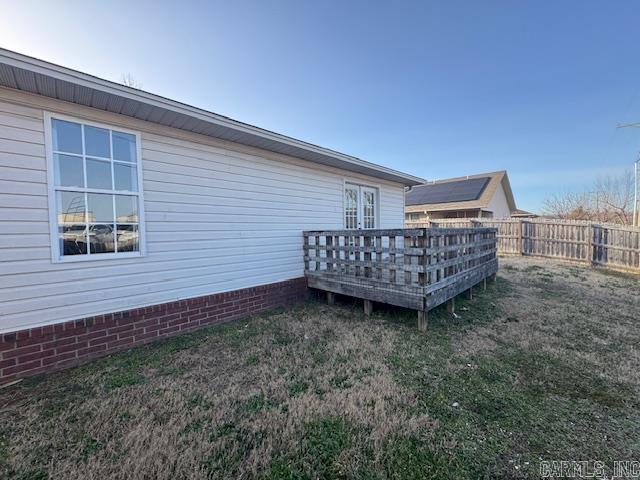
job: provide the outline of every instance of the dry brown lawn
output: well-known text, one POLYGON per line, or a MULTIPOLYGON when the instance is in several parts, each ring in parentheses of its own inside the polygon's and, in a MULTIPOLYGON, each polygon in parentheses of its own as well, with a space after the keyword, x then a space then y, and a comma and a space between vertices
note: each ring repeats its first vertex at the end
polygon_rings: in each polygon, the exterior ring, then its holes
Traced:
POLYGON ((45 479, 311 478, 538 478, 540 460, 601 460, 611 469, 615 460, 640 460, 640 348, 640 282, 638 278, 573 266, 520 258, 502 260, 498 281, 469 301, 459 300, 456 319, 441 308, 430 313, 430 331, 427 335, 417 332, 414 313, 380 306, 371 318, 364 318, 360 305, 346 299, 335 308, 316 301, 125 352, 67 371, 28 380, 0 391, 0 474, 8 478, 45 479))

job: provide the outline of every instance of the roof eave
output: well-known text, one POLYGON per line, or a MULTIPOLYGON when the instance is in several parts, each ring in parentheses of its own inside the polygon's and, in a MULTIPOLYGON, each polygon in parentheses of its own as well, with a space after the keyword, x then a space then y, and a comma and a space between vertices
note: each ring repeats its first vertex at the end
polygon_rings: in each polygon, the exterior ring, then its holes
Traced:
POLYGON ((484 204, 481 204, 477 202, 459 202, 453 203, 431 204, 415 204, 411 205, 407 204, 405 208, 408 211, 424 211, 428 212, 443 211, 469 210, 478 209, 483 209, 488 206, 484 204))
MULTIPOLYGON (((199 122, 215 127, 233 134, 234 142, 304 159, 316 163, 335 167, 410 186, 424 183, 424 179, 368 162, 364 160, 244 123, 173 100, 109 81, 8 50, 0 49, 0 67, 18 69, 60 82, 88 89, 125 102, 135 102, 179 115, 184 115, 199 122)), ((37 81, 26 83, 30 85, 20 85, 14 72, 9 73, 0 71, 0 86, 12 88, 66 101, 72 101, 61 97, 56 90, 55 94, 38 91, 37 81)), ((84 103, 75 100, 75 103, 97 108, 88 101, 84 103)), ((229 140, 223 136, 202 133, 209 136, 229 140)), ((137 118, 122 112, 114 112, 137 118)), ((194 131, 183 128, 174 127, 189 131, 194 131)))
POLYGON ((511 211, 517 210, 515 199, 506 170, 502 179, 502 185, 511 211))

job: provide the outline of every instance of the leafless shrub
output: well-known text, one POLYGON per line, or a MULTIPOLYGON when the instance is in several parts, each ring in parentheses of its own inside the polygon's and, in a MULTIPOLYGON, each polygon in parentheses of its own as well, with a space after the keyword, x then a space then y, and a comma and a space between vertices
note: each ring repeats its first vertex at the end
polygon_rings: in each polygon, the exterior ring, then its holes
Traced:
POLYGON ((606 176, 598 178, 590 189, 586 191, 557 193, 546 199, 543 205, 543 213, 547 216, 564 219, 575 220, 585 220, 610 223, 631 224, 633 219, 634 180, 632 171, 628 171, 619 176, 606 176))
POLYGON ((122 74, 120 78, 120 83, 126 86, 137 89, 142 89, 143 87, 142 83, 137 80, 132 74, 128 73, 124 74, 122 74))

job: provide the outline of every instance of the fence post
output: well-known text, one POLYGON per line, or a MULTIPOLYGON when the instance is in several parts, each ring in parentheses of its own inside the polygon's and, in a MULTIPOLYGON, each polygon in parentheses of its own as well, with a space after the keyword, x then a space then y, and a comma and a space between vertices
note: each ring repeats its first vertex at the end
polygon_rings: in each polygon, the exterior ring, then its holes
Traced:
POLYGON ((597 249, 595 240, 596 234, 596 228, 594 224, 590 222, 589 227, 590 238, 589 242, 590 246, 589 251, 589 257, 586 263, 591 264, 595 263, 596 257, 596 249, 597 249))
POLYGON ((523 230, 524 228, 524 222, 521 218, 518 221, 518 247, 519 253, 522 257, 523 256, 525 255, 524 234, 523 230))

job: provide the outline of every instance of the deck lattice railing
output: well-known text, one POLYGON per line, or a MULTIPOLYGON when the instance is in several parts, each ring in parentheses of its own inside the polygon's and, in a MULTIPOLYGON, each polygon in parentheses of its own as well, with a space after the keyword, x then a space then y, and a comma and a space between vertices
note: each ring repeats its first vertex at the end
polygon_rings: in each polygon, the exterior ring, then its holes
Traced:
POLYGON ((416 228, 412 229, 309 231, 304 233, 304 249, 305 271, 310 287, 423 311, 430 309, 478 283, 497 270, 496 230, 492 228, 416 228))

